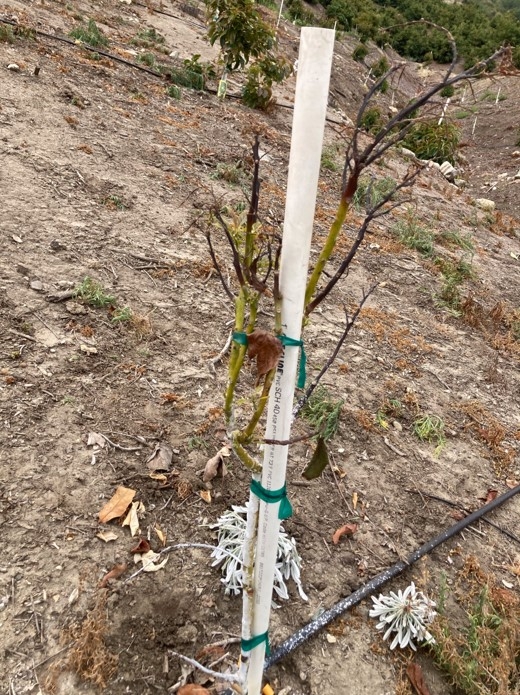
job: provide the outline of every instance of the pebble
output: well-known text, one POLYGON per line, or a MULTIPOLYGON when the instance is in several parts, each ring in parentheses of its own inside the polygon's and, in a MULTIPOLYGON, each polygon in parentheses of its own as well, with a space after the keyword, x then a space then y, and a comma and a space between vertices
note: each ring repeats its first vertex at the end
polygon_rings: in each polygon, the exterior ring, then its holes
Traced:
POLYGON ((402 431, 402 427, 401 423, 396 420, 395 419, 392 423, 393 428, 397 430, 398 431, 402 431))
POLYGON ((15 63, 10 63, 12 64, 8 64, 7 69, 14 72, 18 72, 20 71, 20 67, 19 65, 15 63))
POLYGON ((491 200, 483 198, 478 198, 480 199, 475 199, 475 203, 477 207, 487 212, 492 212, 495 208, 495 202, 491 200))

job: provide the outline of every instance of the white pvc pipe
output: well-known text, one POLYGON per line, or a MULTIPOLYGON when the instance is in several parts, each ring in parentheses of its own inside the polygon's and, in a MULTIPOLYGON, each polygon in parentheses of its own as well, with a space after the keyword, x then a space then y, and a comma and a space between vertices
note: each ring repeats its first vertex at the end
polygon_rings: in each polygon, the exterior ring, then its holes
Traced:
MULTIPOLYGON (((288 337, 299 340, 301 333, 311 242, 322 148, 335 34, 333 30, 305 26, 301 32, 285 213, 280 269, 280 289, 282 297, 282 319, 283 331, 288 337)), ((253 631, 255 636, 262 635, 268 630, 280 523, 278 518, 279 504, 267 504, 261 500, 255 570, 255 587, 253 631)), ((267 417, 266 440, 289 440, 290 434, 294 394, 299 352, 298 347, 286 347, 270 391, 267 417)), ((288 447, 284 445, 265 445, 261 485, 268 490, 278 490, 285 484, 288 447)), ((247 695, 259 695, 261 691, 265 651, 265 644, 260 644, 251 651, 247 684, 247 695)))

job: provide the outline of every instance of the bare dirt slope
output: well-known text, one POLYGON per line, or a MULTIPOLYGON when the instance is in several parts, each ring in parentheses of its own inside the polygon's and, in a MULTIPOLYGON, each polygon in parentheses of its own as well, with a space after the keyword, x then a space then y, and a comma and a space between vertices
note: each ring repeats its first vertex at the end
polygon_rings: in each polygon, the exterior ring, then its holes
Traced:
MULTIPOLYGON (((213 484, 211 504, 203 500, 199 471, 220 446, 224 435, 221 394, 226 381, 225 359, 212 371, 207 364, 225 345, 234 313, 213 271, 203 233, 214 200, 230 209, 244 202, 250 174, 250 147, 256 132, 269 156, 262 169, 261 213, 271 230, 282 221, 290 132, 291 109, 277 106, 268 114, 250 111, 231 97, 221 104, 212 93, 183 89, 180 101, 167 97, 165 83, 152 75, 43 36, 18 38, 0 44, 0 513, 4 554, 0 564, 0 675, 3 692, 93 693, 97 682, 113 695, 165 692, 177 683, 182 670, 168 649, 194 656, 206 645, 239 635, 240 601, 224 596, 218 570, 210 566, 208 550, 192 549, 172 553, 164 570, 123 583, 130 572, 104 590, 98 585, 109 569, 132 561, 129 529, 110 525, 118 538, 108 543, 98 538, 97 513, 120 484, 133 489, 146 507, 140 531, 159 550, 163 533, 169 543, 215 541, 209 526, 229 505, 245 503, 249 476, 231 459, 229 477, 213 484), (108 308, 94 308, 74 298, 53 302, 88 278, 94 278, 113 299, 108 308), (159 441, 173 447, 173 475, 153 480, 145 463, 159 441), (104 447, 87 446, 89 431, 108 437, 104 447)), ((473 197, 497 198, 497 212, 487 213, 433 169, 422 173, 413 191, 413 204, 374 226, 347 280, 310 323, 306 337, 310 376, 318 372, 343 329, 344 305, 353 306, 375 279, 381 284, 325 381, 333 397, 344 399, 340 428, 332 444, 334 470, 308 485, 298 484, 311 448, 302 442, 291 450, 289 479, 294 515, 284 526, 298 540, 307 604, 296 593, 273 614, 271 641, 275 643, 453 522, 450 507, 417 495, 418 489, 475 509, 491 488, 502 492, 520 480, 520 376, 520 278, 517 161, 512 155, 520 105, 518 79, 507 76, 500 83, 505 102, 486 104, 472 137, 468 118, 465 174, 473 197), (433 233, 435 254, 446 262, 471 261, 472 273, 459 287, 464 310, 450 308, 439 265, 400 243, 393 227, 411 220, 433 233), (441 452, 413 435, 413 420, 430 413, 445 423, 446 442, 441 452), (356 536, 332 546, 331 533, 349 520, 360 524, 356 536), (464 252, 447 232, 472 242, 464 252)), ((383 647, 364 603, 330 632, 305 645, 268 674, 274 688, 297 695, 387 695, 402 687, 402 662, 383 647)), ((80 1, 69 4, 48 1, 1 3, 0 16, 51 34, 67 35, 80 16, 93 18, 111 40, 108 51, 133 61, 134 36, 152 27, 165 37, 165 46, 184 60, 199 52, 207 60, 217 55, 203 40, 204 28, 193 7, 163 1, 161 15, 137 4, 80 1)), ((468 555, 476 555, 483 568, 518 592, 519 546, 495 529, 484 527, 448 542, 394 586, 421 579, 434 595, 443 571, 450 582, 468 555)), ((353 45, 338 43, 333 76, 334 101, 325 139, 336 171, 323 168, 316 222, 317 243, 332 219, 340 177, 340 148, 351 132, 344 117, 353 117, 367 69, 349 59, 353 45)), ((520 503, 516 498, 493 514, 494 522, 514 533, 518 526, 520 503)), ((374 173, 398 180, 409 163, 395 152, 374 173)), ((282 45, 295 58, 298 31, 290 25, 282 27, 282 45)), ((429 669, 431 695, 451 692, 440 672, 429 669)), ((233 273, 229 253, 215 228, 216 251, 227 272, 233 273)), ((409 97, 422 80, 412 65, 408 73, 409 97)), ((294 77, 279 92, 280 101, 291 103, 294 77)), ((235 664, 239 646, 230 644, 227 662, 235 664)), ((339 250, 349 247, 350 226, 339 250)), ((243 394, 255 381, 252 372, 243 394)))

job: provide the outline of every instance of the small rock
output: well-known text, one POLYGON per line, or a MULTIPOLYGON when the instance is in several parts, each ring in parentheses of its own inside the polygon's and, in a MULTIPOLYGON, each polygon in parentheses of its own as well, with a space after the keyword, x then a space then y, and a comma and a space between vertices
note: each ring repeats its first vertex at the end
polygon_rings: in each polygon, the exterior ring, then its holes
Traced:
POLYGON ((13 235, 15 234, 11 235, 12 240, 19 244, 23 243, 23 242, 22 238, 17 235, 13 235))
POLYGON ((75 301, 72 300, 65 303, 65 307, 68 313, 75 315, 80 315, 88 313, 85 306, 75 301))
POLYGON ((307 674, 304 671, 300 671, 299 676, 301 681, 305 682, 307 678, 307 674))
POLYGON ((445 178, 451 182, 455 180, 456 173, 455 169, 451 163, 446 161, 440 165, 440 169, 441 173, 445 176, 445 178))
POLYGON ((400 150, 401 154, 406 157, 415 159, 416 157, 415 153, 412 151, 406 148, 402 147, 400 150))
POLYGON ((333 635, 329 633, 326 633, 326 639, 329 644, 332 644, 337 642, 337 638, 333 635))
POLYGON ((475 199, 475 205, 482 210, 487 212, 491 212, 494 211, 495 207, 495 202, 491 200, 483 198, 478 198, 480 199, 475 199))
POLYGON ((38 280, 35 280, 30 282, 30 288, 38 292, 39 292, 43 291, 44 287, 42 282, 38 280))
POLYGON ((396 420, 395 419, 392 423, 392 426, 395 430, 400 431, 403 429, 401 423, 396 420))
POLYGON ((52 240, 50 244, 50 246, 51 250, 56 252, 59 251, 65 250, 66 248, 60 241, 56 240, 52 240))
POLYGON ((516 179, 520 179, 520 169, 517 174, 516 174, 514 178, 516 179))
POLYGON ((466 186, 466 182, 464 179, 460 178, 455 178, 455 179, 453 182, 456 186, 460 188, 464 188, 466 186))
POLYGON ((14 72, 18 72, 20 71, 20 67, 19 65, 15 63, 10 63, 12 64, 8 64, 7 69, 14 72))

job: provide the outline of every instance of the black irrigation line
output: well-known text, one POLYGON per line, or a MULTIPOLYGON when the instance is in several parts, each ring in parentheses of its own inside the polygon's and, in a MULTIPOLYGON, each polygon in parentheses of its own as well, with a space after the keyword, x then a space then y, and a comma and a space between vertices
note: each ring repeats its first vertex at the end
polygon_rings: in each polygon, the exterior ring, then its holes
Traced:
POLYGON ((298 647, 343 613, 377 591, 387 582, 400 574, 424 556, 428 554, 440 545, 457 534, 520 492, 520 484, 467 516, 432 539, 410 554, 406 560, 398 562, 371 579, 367 583, 326 611, 316 619, 310 622, 296 632, 275 649, 265 661, 266 670, 292 652, 298 647))

